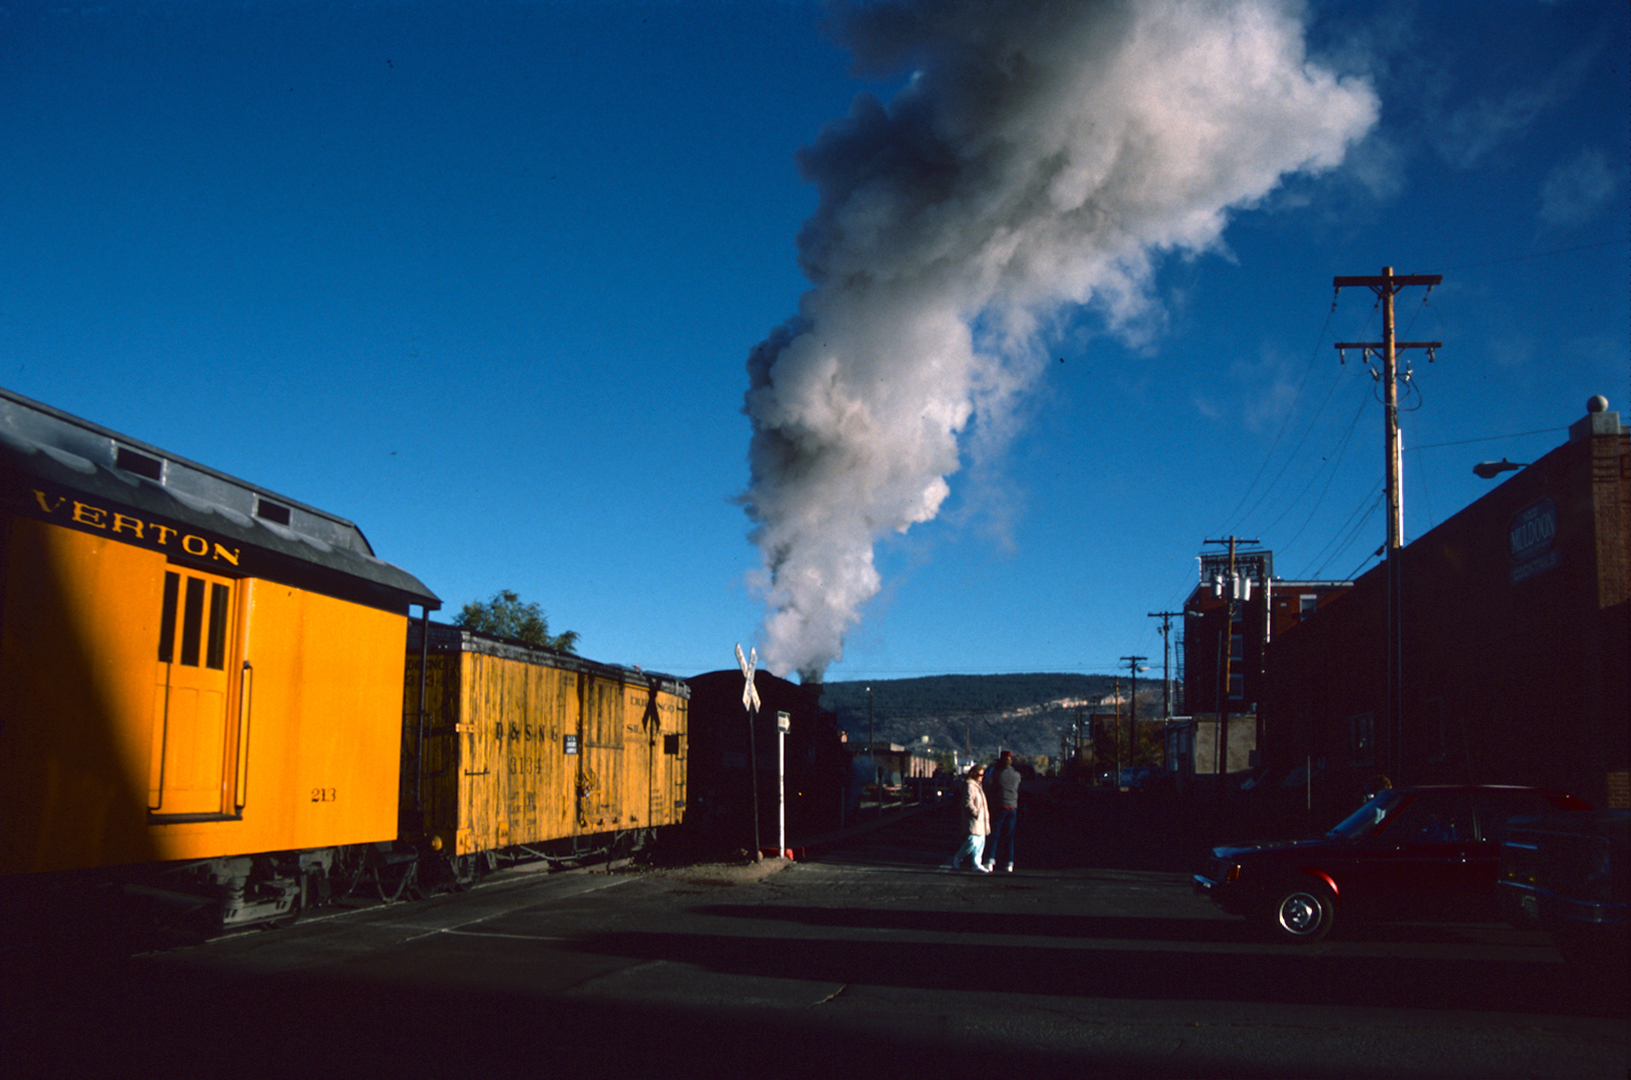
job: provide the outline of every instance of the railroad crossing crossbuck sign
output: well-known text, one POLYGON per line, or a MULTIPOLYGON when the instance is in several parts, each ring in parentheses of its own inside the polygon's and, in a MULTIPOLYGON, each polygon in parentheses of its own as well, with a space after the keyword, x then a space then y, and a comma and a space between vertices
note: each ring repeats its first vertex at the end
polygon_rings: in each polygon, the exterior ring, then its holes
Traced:
POLYGON ((736 657, 745 678, 743 697, 744 708, 750 712, 757 712, 760 707, 760 699, 754 684, 754 676, 757 660, 755 646, 745 658, 738 642, 735 648, 736 657))

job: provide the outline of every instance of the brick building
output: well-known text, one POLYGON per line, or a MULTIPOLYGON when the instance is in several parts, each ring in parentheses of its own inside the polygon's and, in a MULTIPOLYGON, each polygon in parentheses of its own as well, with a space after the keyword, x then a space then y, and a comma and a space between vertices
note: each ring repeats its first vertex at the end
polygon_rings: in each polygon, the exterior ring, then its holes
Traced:
POLYGON ((1245 771, 1257 759, 1262 726, 1259 705, 1269 694, 1267 659, 1272 641, 1336 600, 1354 585, 1349 581, 1282 580, 1273 576, 1273 554, 1266 550, 1235 551, 1232 570, 1228 553, 1210 552, 1200 557, 1200 582, 1184 604, 1182 710, 1189 716, 1168 728, 1166 760, 1182 782, 1196 776, 1245 771), (1219 713, 1229 717, 1226 727, 1219 724, 1219 713))
POLYGON ((1368 572, 1311 618, 1278 634, 1266 651, 1259 760, 1271 775, 1305 790, 1302 767, 1312 762, 1315 816, 1329 817, 1357 804, 1364 784, 1383 773, 1396 785, 1441 782, 1502 782, 1562 787, 1599 806, 1627 806, 1628 734, 1631 724, 1631 479, 1627 431, 1599 397, 1587 416, 1572 426, 1568 440, 1396 554, 1398 618, 1388 619, 1385 564, 1368 572), (1397 641, 1398 693, 1388 694, 1387 649, 1397 641))
POLYGON ((1304 621, 1352 587, 1353 582, 1288 580, 1274 578, 1272 551, 1252 550, 1235 553, 1235 569, 1243 583, 1232 605, 1229 596, 1228 555, 1212 552, 1200 557, 1201 580, 1184 604, 1183 644, 1183 711, 1196 714, 1251 713, 1266 695, 1266 655, 1273 638, 1304 621), (1222 688, 1227 670, 1228 689, 1222 688))

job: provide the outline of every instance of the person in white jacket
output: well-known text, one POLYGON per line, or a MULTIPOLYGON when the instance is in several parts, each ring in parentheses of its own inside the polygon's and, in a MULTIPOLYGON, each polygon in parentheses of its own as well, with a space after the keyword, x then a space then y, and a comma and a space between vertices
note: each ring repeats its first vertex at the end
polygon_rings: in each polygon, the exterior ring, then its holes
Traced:
POLYGON ((990 822, 987 801, 981 784, 985 771, 983 766, 976 764, 967 772, 963 802, 960 809, 967 836, 955 854, 941 868, 949 870, 957 869, 965 857, 972 857, 972 869, 988 873, 991 869, 981 861, 987 835, 990 831, 990 822))

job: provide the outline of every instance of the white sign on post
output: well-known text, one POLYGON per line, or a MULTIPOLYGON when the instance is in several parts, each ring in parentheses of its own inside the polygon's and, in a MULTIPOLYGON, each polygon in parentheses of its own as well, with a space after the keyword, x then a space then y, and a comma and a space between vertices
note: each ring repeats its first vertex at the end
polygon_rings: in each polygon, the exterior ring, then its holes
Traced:
POLYGON ((738 642, 735 647, 735 654, 745 679, 743 703, 749 719, 749 774, 752 793, 753 835, 753 849, 755 862, 762 858, 759 836, 758 767, 754 730, 756 715, 760 707, 760 699, 754 684, 754 674, 757 660, 755 647, 745 657, 738 642))
POLYGON ((760 707, 760 699, 754 684, 754 674, 756 666, 756 648, 752 648, 749 654, 745 657, 738 642, 735 648, 735 654, 745 678, 743 697, 744 708, 752 712, 757 712, 760 707))

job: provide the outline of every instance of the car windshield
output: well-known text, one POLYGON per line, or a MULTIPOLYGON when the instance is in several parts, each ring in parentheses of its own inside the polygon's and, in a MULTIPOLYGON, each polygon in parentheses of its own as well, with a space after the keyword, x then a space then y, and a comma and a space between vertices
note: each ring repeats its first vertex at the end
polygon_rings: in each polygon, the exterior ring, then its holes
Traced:
POLYGON ((1393 788, 1379 793, 1350 816, 1329 831, 1328 836, 1348 840, 1360 840, 1375 833, 1407 800, 1406 794, 1393 788))

